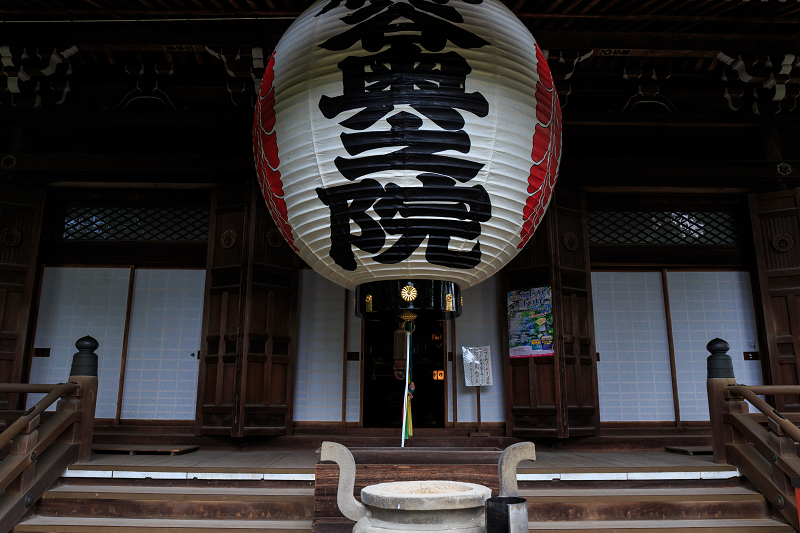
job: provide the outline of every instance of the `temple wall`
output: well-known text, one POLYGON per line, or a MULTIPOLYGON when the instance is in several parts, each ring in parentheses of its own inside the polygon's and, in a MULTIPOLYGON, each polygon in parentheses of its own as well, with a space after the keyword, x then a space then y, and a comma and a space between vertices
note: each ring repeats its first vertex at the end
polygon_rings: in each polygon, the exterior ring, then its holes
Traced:
MULTIPOLYGON (((592 277, 596 344, 600 359, 598 363, 598 379, 601 421, 675 421, 664 296, 660 272, 593 272, 592 277)), ((737 271, 711 271, 703 272, 673 271, 667 273, 680 417, 684 421, 708 421, 706 386, 706 343, 717 336, 729 342, 737 382, 755 385, 763 384, 760 361, 744 361, 743 352, 758 352, 756 324, 749 273, 737 271)))

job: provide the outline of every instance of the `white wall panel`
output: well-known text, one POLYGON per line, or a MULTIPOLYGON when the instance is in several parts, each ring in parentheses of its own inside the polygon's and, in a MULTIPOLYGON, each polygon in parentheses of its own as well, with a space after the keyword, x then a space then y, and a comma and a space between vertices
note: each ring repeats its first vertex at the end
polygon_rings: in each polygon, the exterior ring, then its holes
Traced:
MULTIPOLYGON (((31 364, 30 383, 52 383, 67 382, 73 355, 76 351, 75 341, 88 334, 98 340, 98 394, 96 412, 96 418, 114 418, 116 413, 120 366, 130 270, 126 268, 77 268, 45 267, 43 276, 34 348, 50 348, 50 356, 46 358, 34 357, 31 364)), ((44 394, 32 394, 27 397, 29 408, 42 398, 44 394)))
POLYGON ((737 382, 749 385, 763 385, 760 361, 744 361, 743 352, 759 351, 750 278, 748 272, 668 272, 668 278, 677 374, 678 392, 680 402, 681 420, 709 420, 706 386, 706 360, 709 354, 706 349, 707 343, 716 337, 726 340, 731 346, 729 354, 732 358, 737 382))
POLYGON ((136 269, 135 276, 121 416, 126 419, 190 420, 195 418, 198 366, 205 279, 205 270, 136 269))
POLYGON ((299 289, 299 309, 298 344, 294 398, 294 421, 340 421, 342 416, 343 353, 344 333, 344 289, 311 270, 300 270, 299 289))
POLYGON ((666 321, 660 272, 592 272, 592 285, 596 346, 600 359, 597 365, 601 421, 655 421, 674 420, 674 412, 666 321))
POLYGON ((465 386, 462 355, 462 347, 490 345, 493 377, 493 385, 481 387, 481 418, 483 422, 496 421, 505 421, 505 415, 502 346, 502 335, 507 331, 506 317, 499 314, 499 293, 500 281, 497 275, 483 283, 472 287, 462 292, 464 304, 462 316, 456 319, 456 345, 453 350, 456 372, 458 401, 457 412, 458 422, 477 422, 476 395, 476 387, 465 386))

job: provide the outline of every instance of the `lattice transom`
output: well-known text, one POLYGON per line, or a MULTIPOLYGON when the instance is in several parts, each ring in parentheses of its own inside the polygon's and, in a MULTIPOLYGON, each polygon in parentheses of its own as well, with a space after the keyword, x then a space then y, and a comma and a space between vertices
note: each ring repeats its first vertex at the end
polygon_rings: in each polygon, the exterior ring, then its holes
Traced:
POLYGON ((66 211, 62 238, 70 240, 129 240, 152 241, 204 241, 208 239, 209 217, 209 210, 194 208, 155 208, 151 207, 133 208, 103 207, 69 207, 66 211))
POLYGON ((743 233, 741 220, 735 214, 724 212, 630 212, 599 211, 588 213, 588 225, 589 243, 594 244, 653 244, 736 245, 741 242, 743 233))

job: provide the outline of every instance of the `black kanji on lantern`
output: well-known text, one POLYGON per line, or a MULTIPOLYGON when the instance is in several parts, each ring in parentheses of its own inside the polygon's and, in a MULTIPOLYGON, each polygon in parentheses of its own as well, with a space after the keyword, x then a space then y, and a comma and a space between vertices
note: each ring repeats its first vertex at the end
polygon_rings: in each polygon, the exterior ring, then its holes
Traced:
MULTIPOLYGON (((339 123, 356 133, 341 133, 342 144, 351 157, 381 148, 382 154, 348 158, 336 157, 335 164, 340 173, 354 183, 316 190, 319 197, 330 209, 331 231, 331 257, 340 267, 351 271, 357 268, 352 246, 371 254, 376 262, 390 264, 406 260, 427 238, 426 261, 436 265, 466 269, 479 265, 481 255, 479 241, 463 252, 449 249, 452 237, 474 242, 481 234, 481 224, 491 217, 490 197, 482 186, 457 186, 456 182, 466 183, 478 175, 484 164, 439 153, 447 151, 467 154, 471 147, 462 110, 482 118, 488 115, 488 103, 480 92, 467 93, 465 86, 471 67, 457 52, 442 52, 447 42, 464 49, 484 47, 490 43, 457 25, 463 21, 461 14, 445 0, 411 0, 407 3, 388 0, 347 0, 345 6, 352 11, 340 19, 352 27, 322 43, 320 47, 333 51, 347 50, 358 42, 373 55, 347 57, 338 64, 343 76, 343 95, 334 97, 322 96, 318 107, 326 118, 333 119, 347 111, 360 110, 339 123), (397 169, 419 171, 420 187, 402 187, 390 182, 384 187, 374 179, 355 180, 369 175, 397 169), (386 234, 400 236, 388 249, 380 253, 386 241, 386 234), (384 117, 391 128, 377 131, 372 127, 384 117), (422 116, 403 110, 394 112, 397 105, 409 107, 422 116), (354 236, 350 230, 351 221, 359 227, 360 233, 354 236), (366 212, 371 209, 380 217, 378 222, 366 212), (435 126, 423 129, 425 117, 435 126), (398 147, 387 154, 385 148, 398 147)), ((331 0, 319 14, 323 14, 340 5, 342 0, 331 0)), ((483 0, 462 0, 471 4, 479 4, 483 0)))
POLYGON ((465 93, 466 78, 471 69, 465 59, 455 52, 439 53, 423 53, 419 46, 411 43, 393 45, 385 51, 371 56, 349 56, 338 64, 343 73, 343 95, 335 97, 322 96, 319 107, 325 117, 331 120, 344 111, 365 108, 340 124, 350 129, 364 130, 393 111, 395 105, 406 104, 430 119, 439 127, 448 130, 458 130, 464 126, 464 119, 457 109, 468 111, 480 117, 488 115, 488 103, 480 93, 465 93))
POLYGON ((400 168, 425 172, 434 172, 450 176, 462 182, 468 181, 476 176, 484 164, 447 156, 433 155, 439 152, 453 150, 463 153, 468 153, 470 148, 470 139, 463 130, 453 131, 419 130, 423 123, 422 119, 410 113, 402 111, 392 116, 387 120, 392 128, 387 132, 342 133, 341 138, 345 148, 350 155, 356 155, 372 149, 396 146, 406 146, 401 149, 384 155, 368 156, 350 159, 341 157, 334 159, 338 169, 347 179, 352 181, 368 174, 400 168))
MULTIPOLYGON (((463 22, 463 17, 454 7, 445 5, 449 0, 410 0, 409 4, 387 0, 369 0, 368 4, 363 0, 348 0, 345 4, 347 8, 356 10, 339 19, 353 27, 329 39, 321 44, 322 48, 333 51, 347 50, 357 42, 361 41, 364 49, 370 52, 377 52, 387 44, 404 43, 420 43, 427 51, 441 51, 448 41, 463 49, 479 48, 490 43, 456 25, 463 22), (397 19, 405 19, 398 23, 397 19)), ((332 0, 320 12, 317 16, 324 14, 340 5, 341 0, 332 0)), ((483 0, 463 0, 469 4, 481 4, 483 0)))
POLYGON ((426 260, 435 265, 466 269, 475 267, 480 261, 480 244, 476 243, 467 251, 450 251, 449 244, 452 237, 475 241, 480 235, 480 222, 488 221, 491 216, 491 204, 487 193, 481 185, 469 187, 456 187, 453 179, 437 174, 422 174, 417 177, 423 183, 422 187, 400 187, 390 182, 384 189, 376 180, 370 179, 325 189, 317 188, 318 197, 331 209, 331 256, 338 265, 346 270, 355 270, 357 265, 351 249, 355 246, 369 253, 378 253, 385 244, 385 233, 401 237, 385 251, 372 258, 378 263, 395 264, 407 259, 427 237, 426 260), (380 224, 365 212, 372 207, 380 217, 380 224), (350 220, 359 226, 359 235, 353 235, 350 231, 350 220))

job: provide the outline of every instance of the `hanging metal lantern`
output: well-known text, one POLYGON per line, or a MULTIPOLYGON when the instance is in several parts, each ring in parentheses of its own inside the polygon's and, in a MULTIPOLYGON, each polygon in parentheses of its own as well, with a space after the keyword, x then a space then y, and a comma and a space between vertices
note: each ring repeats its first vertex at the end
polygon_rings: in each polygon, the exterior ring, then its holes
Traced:
POLYGON ((280 232, 308 265, 340 286, 357 290, 357 313, 387 309, 438 309, 457 317, 460 313, 460 291, 485 280, 506 265, 529 240, 549 204, 560 164, 561 114, 555 87, 545 58, 531 34, 509 9, 497 0, 323 0, 312 5, 287 31, 270 56, 257 101, 253 132, 255 161, 262 192, 280 232))

